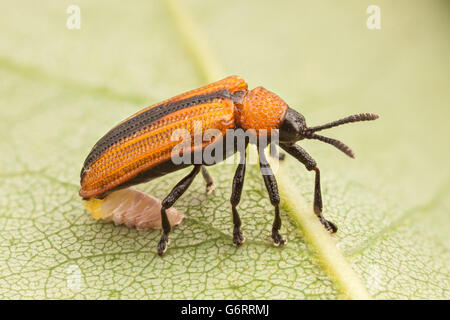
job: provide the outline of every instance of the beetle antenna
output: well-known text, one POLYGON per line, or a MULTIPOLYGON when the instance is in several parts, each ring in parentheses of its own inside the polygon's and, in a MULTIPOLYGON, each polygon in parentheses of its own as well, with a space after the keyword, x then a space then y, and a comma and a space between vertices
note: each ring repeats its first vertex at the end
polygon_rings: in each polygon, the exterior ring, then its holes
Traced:
POLYGON ((353 122, 366 121, 375 120, 379 118, 380 117, 376 114, 368 113, 361 113, 363 114, 358 114, 352 115, 342 119, 328 123, 323 125, 312 127, 307 129, 307 133, 311 134, 312 133, 344 124, 353 122))
POLYGON ((331 144, 351 158, 355 158, 354 152, 348 146, 341 142, 341 141, 330 138, 312 133, 311 133, 306 136, 306 138, 319 140, 326 143, 331 144))

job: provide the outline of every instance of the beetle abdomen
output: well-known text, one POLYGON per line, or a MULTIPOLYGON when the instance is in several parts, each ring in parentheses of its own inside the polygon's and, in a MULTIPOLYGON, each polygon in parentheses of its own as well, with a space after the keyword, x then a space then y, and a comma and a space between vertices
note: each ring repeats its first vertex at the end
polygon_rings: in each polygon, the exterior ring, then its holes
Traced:
POLYGON ((227 129, 234 127, 234 105, 230 94, 236 90, 244 90, 247 85, 241 78, 233 76, 199 89, 194 90, 147 108, 120 123, 99 140, 88 156, 81 172, 81 185, 80 196, 87 198, 98 196, 130 180, 142 172, 148 170, 161 163, 170 160, 172 148, 180 142, 171 140, 172 134, 178 129, 185 129, 193 138, 195 121, 201 121, 202 131, 209 129, 218 129, 224 134, 227 129))

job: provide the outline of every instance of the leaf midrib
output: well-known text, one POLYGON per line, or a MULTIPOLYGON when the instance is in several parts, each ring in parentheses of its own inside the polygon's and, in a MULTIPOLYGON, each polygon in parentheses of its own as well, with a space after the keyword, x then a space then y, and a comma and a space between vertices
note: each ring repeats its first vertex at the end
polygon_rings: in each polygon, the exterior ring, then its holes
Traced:
MULTIPOLYGON (((311 206, 307 207, 304 199, 298 195, 293 195, 291 191, 296 189, 289 186, 290 182, 289 176, 280 168, 276 174, 279 185, 280 194, 282 195, 282 207, 294 220, 299 228, 303 231, 305 237, 305 241, 313 248, 320 266, 324 269, 328 276, 336 283, 337 287, 345 297, 352 299, 371 299, 371 297, 360 279, 349 263, 337 247, 333 239, 329 234, 322 226, 312 211, 311 206)), ((168 11, 174 22, 175 27, 181 38, 186 45, 186 48, 200 73, 207 82, 212 82, 225 76, 221 68, 215 59, 209 47, 205 45, 204 38, 195 24, 193 20, 177 0, 166 0, 168 11)))

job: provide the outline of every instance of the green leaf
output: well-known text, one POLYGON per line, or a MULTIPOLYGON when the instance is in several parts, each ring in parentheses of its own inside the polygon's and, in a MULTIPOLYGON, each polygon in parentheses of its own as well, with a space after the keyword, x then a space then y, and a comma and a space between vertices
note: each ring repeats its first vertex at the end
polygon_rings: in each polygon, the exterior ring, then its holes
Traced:
MULTIPOLYGON (((448 3, 442 2, 380 1, 382 30, 367 30, 366 23, 368 2, 313 2, 209 1, 192 0, 143 3, 128 7, 117 1, 76 1, 81 10, 81 30, 66 29, 68 3, 20 1, 0 4, 0 118, 0 150, 0 298, 136 298, 335 299, 342 298, 418 299, 450 298, 450 200, 450 178, 448 141, 449 91, 448 3), (382 116, 376 122, 350 125, 327 132, 329 136, 338 137, 354 148, 358 159, 350 160, 324 143, 301 143, 317 160, 322 173, 325 216, 338 225, 339 231, 334 237, 327 234, 312 213, 313 175, 291 157, 281 163, 277 175, 282 198, 282 233, 289 241, 284 248, 273 248, 270 239, 273 212, 257 166, 250 166, 239 208, 247 241, 241 249, 232 246, 229 198, 234 165, 222 164, 210 169, 218 187, 210 197, 204 194, 204 182, 199 178, 175 205, 188 216, 171 234, 171 246, 164 259, 155 254, 160 231, 140 231, 95 221, 83 208, 78 194, 80 166, 93 144, 112 126, 143 107, 232 73, 242 75, 252 88, 261 85, 278 94, 305 116, 309 125, 321 124, 353 113, 374 112, 382 116)), ((181 171, 138 187, 162 199, 187 171, 181 171)))

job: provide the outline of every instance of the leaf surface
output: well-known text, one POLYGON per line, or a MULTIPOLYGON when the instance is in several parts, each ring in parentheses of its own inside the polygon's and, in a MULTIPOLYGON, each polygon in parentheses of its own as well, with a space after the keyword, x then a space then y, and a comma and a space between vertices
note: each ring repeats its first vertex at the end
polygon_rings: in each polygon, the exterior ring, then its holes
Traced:
MULTIPOLYGON (((233 1, 191 1, 143 2, 138 6, 125 6, 118 1, 78 2, 82 16, 81 30, 68 30, 65 24, 67 3, 20 1, 0 4, 0 116, 3 120, 0 129, 0 241, 0 298, 134 298, 335 299, 340 298, 449 299, 450 247, 448 118, 449 114, 449 79, 448 3, 440 2, 381 1, 382 30, 367 30, 366 23, 368 2, 350 1, 343 3, 233 1), (293 159, 288 158, 277 171, 283 204, 281 233, 289 239, 286 247, 274 249, 270 240, 273 212, 257 166, 250 165, 239 209, 247 242, 239 250, 232 245, 232 226, 229 199, 235 165, 221 164, 210 169, 218 187, 210 197, 204 194, 204 182, 199 178, 175 205, 188 216, 181 226, 175 228, 167 256, 161 259, 155 252, 160 231, 140 231, 93 220, 84 210, 78 196, 80 166, 93 144, 113 125, 145 106, 203 84, 222 73, 243 75, 251 88, 261 85, 280 95, 292 107, 304 114, 309 125, 318 125, 353 113, 373 112, 381 115, 377 122, 349 125, 326 133, 343 140, 355 149, 357 160, 351 160, 323 143, 307 141, 301 144, 315 157, 321 170, 325 215, 339 226, 338 234, 329 237, 312 218, 313 175, 293 159)), ((162 199, 187 171, 181 171, 138 187, 162 199)))

